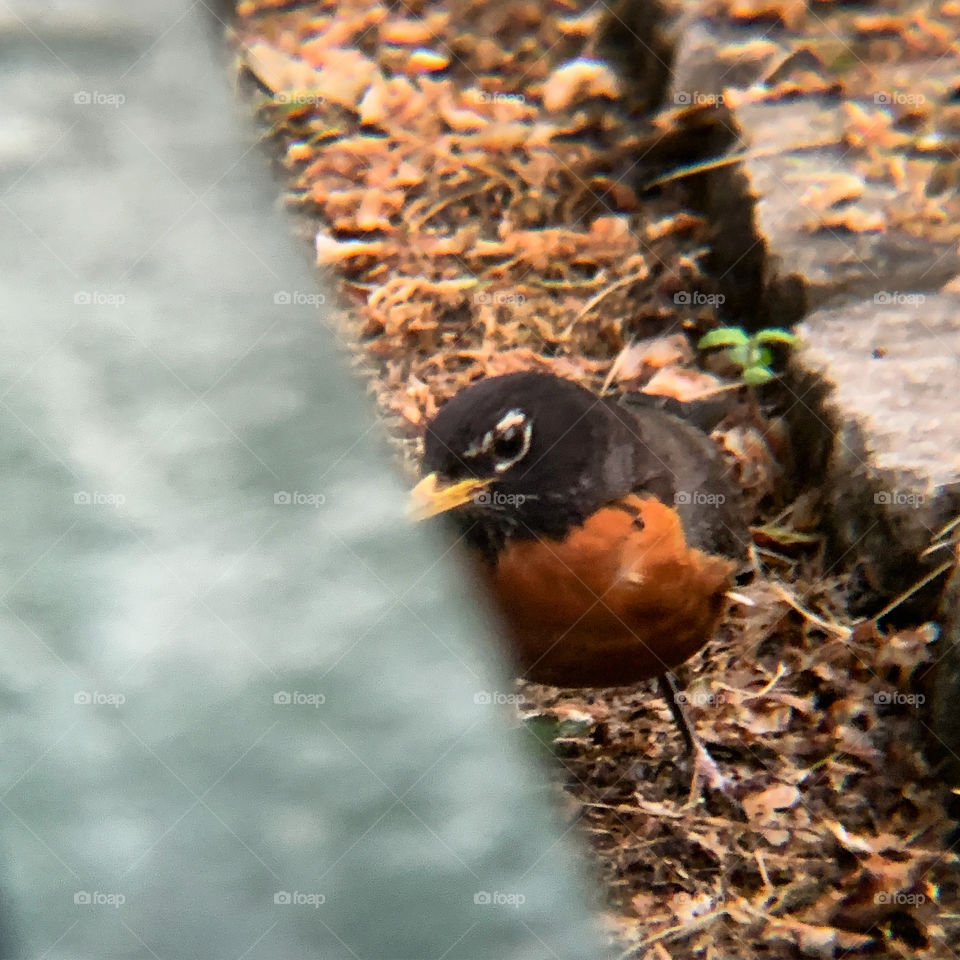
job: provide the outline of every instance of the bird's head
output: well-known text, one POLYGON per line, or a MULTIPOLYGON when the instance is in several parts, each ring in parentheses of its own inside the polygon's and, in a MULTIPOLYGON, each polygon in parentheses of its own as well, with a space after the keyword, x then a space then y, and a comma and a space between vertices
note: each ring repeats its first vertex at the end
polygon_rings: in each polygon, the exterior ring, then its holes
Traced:
POLYGON ((468 540, 494 554, 511 535, 526 539, 537 536, 562 537, 571 526, 581 522, 603 501, 602 460, 613 424, 598 396, 570 381, 545 373, 525 372, 484 379, 464 389, 445 405, 427 427, 422 468, 423 479, 413 491, 414 513, 421 518, 449 512, 468 540))

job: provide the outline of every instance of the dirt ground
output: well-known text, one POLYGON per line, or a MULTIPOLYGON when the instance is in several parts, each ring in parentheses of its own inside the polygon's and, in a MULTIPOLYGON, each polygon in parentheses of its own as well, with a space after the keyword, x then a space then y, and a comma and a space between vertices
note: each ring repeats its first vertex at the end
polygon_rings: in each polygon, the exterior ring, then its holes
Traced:
POLYGON ((301 4, 241 0, 233 36, 239 87, 253 106, 282 177, 294 225, 315 248, 318 268, 339 297, 336 332, 375 396, 404 463, 414 463, 423 426, 447 397, 480 376, 527 368, 551 369, 600 390, 637 389, 679 398, 727 394, 730 410, 713 435, 731 461, 757 515, 753 568, 717 637, 681 671, 691 715, 731 785, 727 793, 690 788, 690 769, 666 706, 652 687, 594 695, 523 685, 524 715, 553 719, 565 811, 592 844, 608 894, 608 934, 625 955, 659 958, 773 956, 952 956, 960 931, 960 903, 944 808, 948 793, 918 748, 925 695, 914 679, 937 632, 930 624, 894 631, 873 620, 854 622, 846 612, 847 580, 842 566, 827 567, 809 496, 792 505, 778 502, 781 432, 774 398, 758 412, 722 364, 706 370, 694 347, 699 334, 717 325, 715 286, 702 270, 710 227, 685 205, 682 184, 644 192, 643 145, 669 129, 669 116, 640 121, 627 110, 618 76, 596 50, 603 8, 578 0, 516 2, 328 0, 301 4))

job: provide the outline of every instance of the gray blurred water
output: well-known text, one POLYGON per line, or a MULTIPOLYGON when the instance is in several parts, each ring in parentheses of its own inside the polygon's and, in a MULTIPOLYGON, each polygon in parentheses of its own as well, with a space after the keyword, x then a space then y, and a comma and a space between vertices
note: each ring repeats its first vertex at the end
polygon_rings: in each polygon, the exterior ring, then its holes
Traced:
POLYGON ((559 835, 535 769, 484 694, 510 688, 486 641, 483 621, 439 545, 403 521, 403 496, 363 391, 346 376, 334 338, 320 321, 331 306, 290 243, 251 133, 243 130, 207 39, 203 4, 8 1, 0 14, 0 201, 4 347, 0 357, 0 495, 5 527, 0 543, 0 706, 3 716, 0 756, 0 916, 6 957, 574 958, 598 952, 580 861, 559 835))

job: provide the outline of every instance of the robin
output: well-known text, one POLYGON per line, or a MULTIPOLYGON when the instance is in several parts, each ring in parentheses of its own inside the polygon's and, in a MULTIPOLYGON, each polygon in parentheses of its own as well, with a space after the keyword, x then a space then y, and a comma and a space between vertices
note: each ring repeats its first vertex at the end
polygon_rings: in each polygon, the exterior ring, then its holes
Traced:
POLYGON ((503 617, 510 649, 521 676, 535 682, 575 688, 628 686, 656 677, 695 761, 696 774, 719 786, 719 773, 685 717, 670 670, 687 660, 709 640, 725 607, 725 595, 746 551, 747 529, 739 494, 713 444, 703 431, 662 410, 599 397, 574 382, 541 372, 522 372, 484 379, 463 389, 441 409, 426 429, 421 481, 411 494, 418 519, 448 513, 473 554, 503 617))

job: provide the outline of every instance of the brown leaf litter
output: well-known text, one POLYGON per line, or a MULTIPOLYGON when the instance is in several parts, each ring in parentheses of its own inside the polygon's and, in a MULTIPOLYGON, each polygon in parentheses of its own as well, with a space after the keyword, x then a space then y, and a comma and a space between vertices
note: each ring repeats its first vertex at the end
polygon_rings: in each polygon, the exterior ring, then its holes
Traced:
MULTIPOLYGON (((411 460, 423 424, 449 396, 476 377, 532 368, 551 370, 595 388, 641 389, 686 401, 731 396, 730 411, 714 432, 754 504, 769 502, 779 483, 777 424, 758 424, 728 378, 697 368, 688 337, 717 323, 710 289, 698 265, 708 242, 707 224, 676 206, 676 193, 643 198, 621 145, 631 137, 618 79, 595 49, 600 9, 580 0, 524 0, 501 5, 472 0, 415 0, 402 6, 375 0, 319 0, 294 7, 269 0, 241 0, 234 40, 240 75, 247 78, 287 182, 287 203, 313 242, 318 265, 342 298, 335 328, 373 389, 389 428, 411 460)), ((693 806, 686 803, 689 771, 668 710, 650 690, 571 692, 521 685, 527 712, 593 717, 592 733, 558 740, 564 785, 608 891, 610 935, 627 956, 677 957, 894 955, 929 958, 950 954, 958 933, 957 885, 945 839, 944 789, 917 748, 923 701, 912 676, 929 659, 933 629, 890 631, 844 620, 845 580, 827 569, 808 505, 801 502, 758 525, 754 580, 738 589, 753 605, 735 602, 720 634, 683 669, 689 711, 732 784, 730 796, 710 793, 693 806)), ((804 0, 723 0, 732 19, 800 24, 810 10, 804 0)), ((850 123, 863 151, 894 134, 866 114, 850 123)), ((856 180, 839 180, 809 205, 824 211, 857 194, 856 180)), ((935 49, 941 39, 929 20, 909 26, 914 42, 935 49)), ((884 37, 883 17, 862 13, 858 27, 866 37, 884 37)), ((878 225, 848 217, 837 228, 868 231, 878 225)))

